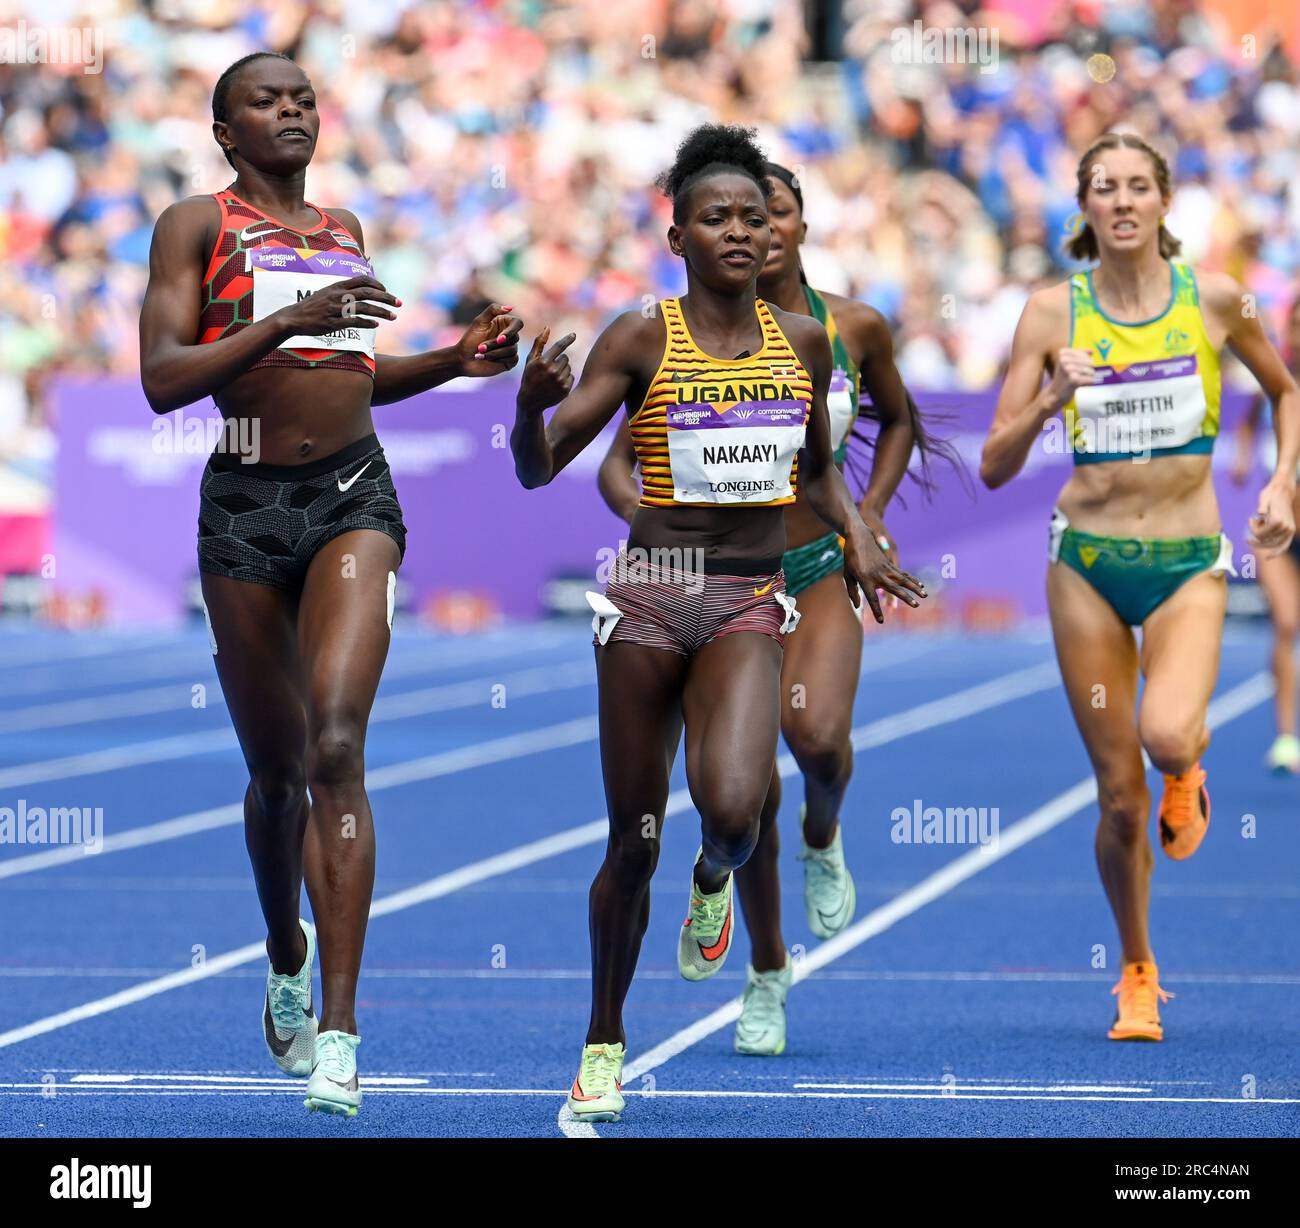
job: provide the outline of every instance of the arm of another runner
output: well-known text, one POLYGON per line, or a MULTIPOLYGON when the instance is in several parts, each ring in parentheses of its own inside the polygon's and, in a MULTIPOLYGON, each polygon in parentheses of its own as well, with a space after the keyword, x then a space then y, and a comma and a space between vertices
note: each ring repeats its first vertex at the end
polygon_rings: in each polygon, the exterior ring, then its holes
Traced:
POLYGON ((549 326, 538 335, 529 354, 518 393, 516 418, 510 441, 519 480, 526 489, 546 485, 595 438, 627 398, 632 376, 630 365, 638 324, 645 324, 639 313, 629 312, 617 318, 597 340, 587 360, 581 380, 576 387, 566 350, 576 337, 572 332, 545 349, 550 333, 549 326), (559 403, 548 424, 544 418, 544 410, 559 403))
POLYGON ((864 596, 878 624, 884 621, 878 595, 879 589, 900 598, 915 608, 919 603, 914 595, 926 596, 924 586, 915 578, 895 567, 880 547, 873 532, 862 519, 840 471, 834 462, 826 400, 833 363, 830 341, 824 327, 811 317, 784 317, 781 325, 813 382, 813 402, 807 425, 804 446, 799 455, 799 479, 801 490, 818 516, 844 538, 844 580, 854 606, 859 609, 864 596))
POLYGON ((630 524, 640 501, 640 494, 635 477, 636 456, 629 424, 626 419, 621 423, 598 472, 597 481, 600 492, 610 510, 630 524))
POLYGON ((1227 345, 1252 373, 1273 405, 1273 419, 1277 442, 1276 470, 1260 493, 1255 514, 1250 521, 1250 542, 1267 555, 1277 555, 1287 548, 1295 531, 1293 507, 1296 489, 1296 469, 1300 454, 1300 389, 1266 335, 1256 313, 1244 311, 1245 294, 1236 280, 1225 274, 1197 274, 1203 300, 1227 329, 1227 345))
POLYGON ((1068 338, 1068 284, 1034 292, 1026 304, 1014 336, 1008 369, 1001 387, 994 419, 981 453, 980 478, 989 489, 997 489, 1017 475, 1024 466, 1034 442, 1042 435, 1042 426, 1070 402, 1077 388, 1098 381, 1089 350, 1057 347, 1062 336, 1068 338), (1042 387, 1044 370, 1053 372, 1049 385, 1042 387))

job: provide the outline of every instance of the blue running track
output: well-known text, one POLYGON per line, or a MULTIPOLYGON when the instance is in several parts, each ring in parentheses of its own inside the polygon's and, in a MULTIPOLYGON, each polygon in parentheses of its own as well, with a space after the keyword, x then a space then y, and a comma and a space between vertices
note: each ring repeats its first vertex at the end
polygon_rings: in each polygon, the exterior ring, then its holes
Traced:
POLYGON ((1273 732, 1263 637, 1256 629, 1230 631, 1212 717, 1218 729, 1207 758, 1214 819, 1202 851, 1182 865, 1157 854, 1152 933, 1169 1002, 1162 1045, 1107 1042, 1121 954, 1094 866, 1092 785, 1045 638, 879 634, 868 639, 856 715, 859 758, 843 816, 846 853, 858 884, 858 915, 849 931, 822 945, 807 930, 793 823, 802 790, 788 774, 782 822, 785 930, 802 978, 789 997, 789 1047, 779 1059, 740 1057, 732 1050, 732 1021, 749 948, 742 930, 723 973, 702 985, 679 979, 674 951, 699 824, 684 794, 674 795, 640 969, 628 1003, 628 1108, 618 1125, 576 1126, 562 1110, 589 1012, 586 892, 602 853, 604 804, 596 744, 594 672, 586 623, 524 626, 457 640, 402 630, 395 639, 369 738, 368 772, 379 837, 378 875, 359 1004, 364 1109, 352 1122, 306 1113, 301 1083, 276 1072, 260 1039, 264 938, 239 824, 245 778, 201 629, 160 635, 0 630, 6 704, 0 714, 0 807, 103 807, 105 846, 96 856, 70 847, 0 844, 0 1134, 8 1136, 1075 1136, 1294 1136, 1300 1132, 1300 881, 1300 780, 1268 777, 1261 760, 1273 732), (998 840, 986 847, 891 840, 893 809, 916 806, 997 808, 998 840))

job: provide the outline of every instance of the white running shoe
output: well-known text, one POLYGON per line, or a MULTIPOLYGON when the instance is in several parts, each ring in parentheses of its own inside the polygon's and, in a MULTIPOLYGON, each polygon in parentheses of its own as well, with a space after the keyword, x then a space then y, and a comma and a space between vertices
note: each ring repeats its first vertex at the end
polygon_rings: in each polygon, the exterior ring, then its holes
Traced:
POLYGON ((782 969, 757 973, 752 966, 747 966, 747 986, 744 993, 741 1014, 737 1022, 734 1037, 734 1048, 737 1053, 752 1055, 777 1056, 783 1052, 786 1042, 785 1000, 792 983, 793 966, 788 956, 782 969))
POLYGON ((355 1052, 360 1043, 360 1036, 332 1030, 318 1034, 315 1045, 315 1060, 307 1088, 308 1094, 304 1103, 307 1108, 350 1117, 356 1116, 362 1100, 357 1071, 355 1052))
POLYGON ((283 1072, 298 1077, 306 1077, 311 1073, 318 1022, 313 1010, 312 995, 312 973, 316 948, 314 927, 300 918, 300 923, 306 939, 306 955, 302 968, 295 974, 281 975, 269 968, 262 1020, 265 1041, 274 1061, 283 1072))
POLYGON ((810 849, 802 835, 805 810, 801 809, 801 851, 797 858, 804 863, 805 908, 810 927, 817 937, 827 939, 842 931, 850 923, 856 908, 856 893, 854 881, 846 866, 843 850, 841 825, 837 824, 834 838, 827 849, 810 849))

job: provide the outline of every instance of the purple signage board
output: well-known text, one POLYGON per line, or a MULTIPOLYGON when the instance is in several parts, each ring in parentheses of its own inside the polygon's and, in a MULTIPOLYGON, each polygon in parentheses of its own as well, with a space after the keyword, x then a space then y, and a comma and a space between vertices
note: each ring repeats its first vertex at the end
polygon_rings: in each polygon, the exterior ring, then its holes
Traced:
MULTIPOLYGON (((486 600, 508 618, 533 618, 543 611, 543 589, 556 577, 588 577, 592 583, 627 534, 626 526, 606 509, 596 489, 596 472, 612 434, 614 424, 548 487, 528 492, 517 483, 508 441, 514 410, 514 385, 503 380, 469 381, 375 410, 376 428, 388 457, 408 529, 408 547, 401 574, 413 606, 421 609, 438 596, 470 595, 486 600)), ((199 478, 221 424, 210 403, 155 417, 135 381, 62 382, 56 390, 59 438, 54 517, 55 584, 75 596, 97 589, 104 595, 111 620, 125 623, 180 618, 195 575, 199 478)), ((933 469, 940 491, 930 503, 907 480, 887 519, 905 567, 941 580, 948 604, 987 598, 1005 600, 1020 616, 1043 614, 1048 519, 1057 493, 1070 473, 1070 458, 1053 449, 1047 432, 1020 478, 992 493, 978 485, 978 457, 996 394, 916 394, 920 406, 949 416, 935 427, 958 447, 970 470, 968 489, 944 463, 933 469)), ((1246 524, 1265 473, 1259 464, 1244 488, 1228 482, 1231 445, 1222 441, 1214 465, 1226 533, 1242 548, 1246 524)), ((1246 398, 1225 395, 1225 423, 1236 423, 1246 398)))

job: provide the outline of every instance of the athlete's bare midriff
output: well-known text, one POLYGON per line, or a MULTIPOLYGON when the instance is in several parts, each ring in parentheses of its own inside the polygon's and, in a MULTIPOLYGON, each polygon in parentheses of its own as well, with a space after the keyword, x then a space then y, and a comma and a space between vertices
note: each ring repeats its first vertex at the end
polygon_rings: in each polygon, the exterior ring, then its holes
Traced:
POLYGON ((1221 518, 1211 477, 1211 456, 1201 454, 1099 462, 1077 467, 1058 498, 1058 505, 1076 530, 1108 536, 1166 538, 1214 535, 1221 531, 1221 518))
POLYGON ((786 549, 784 507, 722 508, 688 506, 638 507, 629 529, 629 546, 664 549, 700 550, 705 561, 767 560, 779 558, 786 549))
POLYGON ((257 421, 261 463, 291 465, 329 455, 374 432, 371 402, 374 379, 364 372, 319 370, 289 367, 260 367, 245 372, 213 397, 226 420, 257 421))

